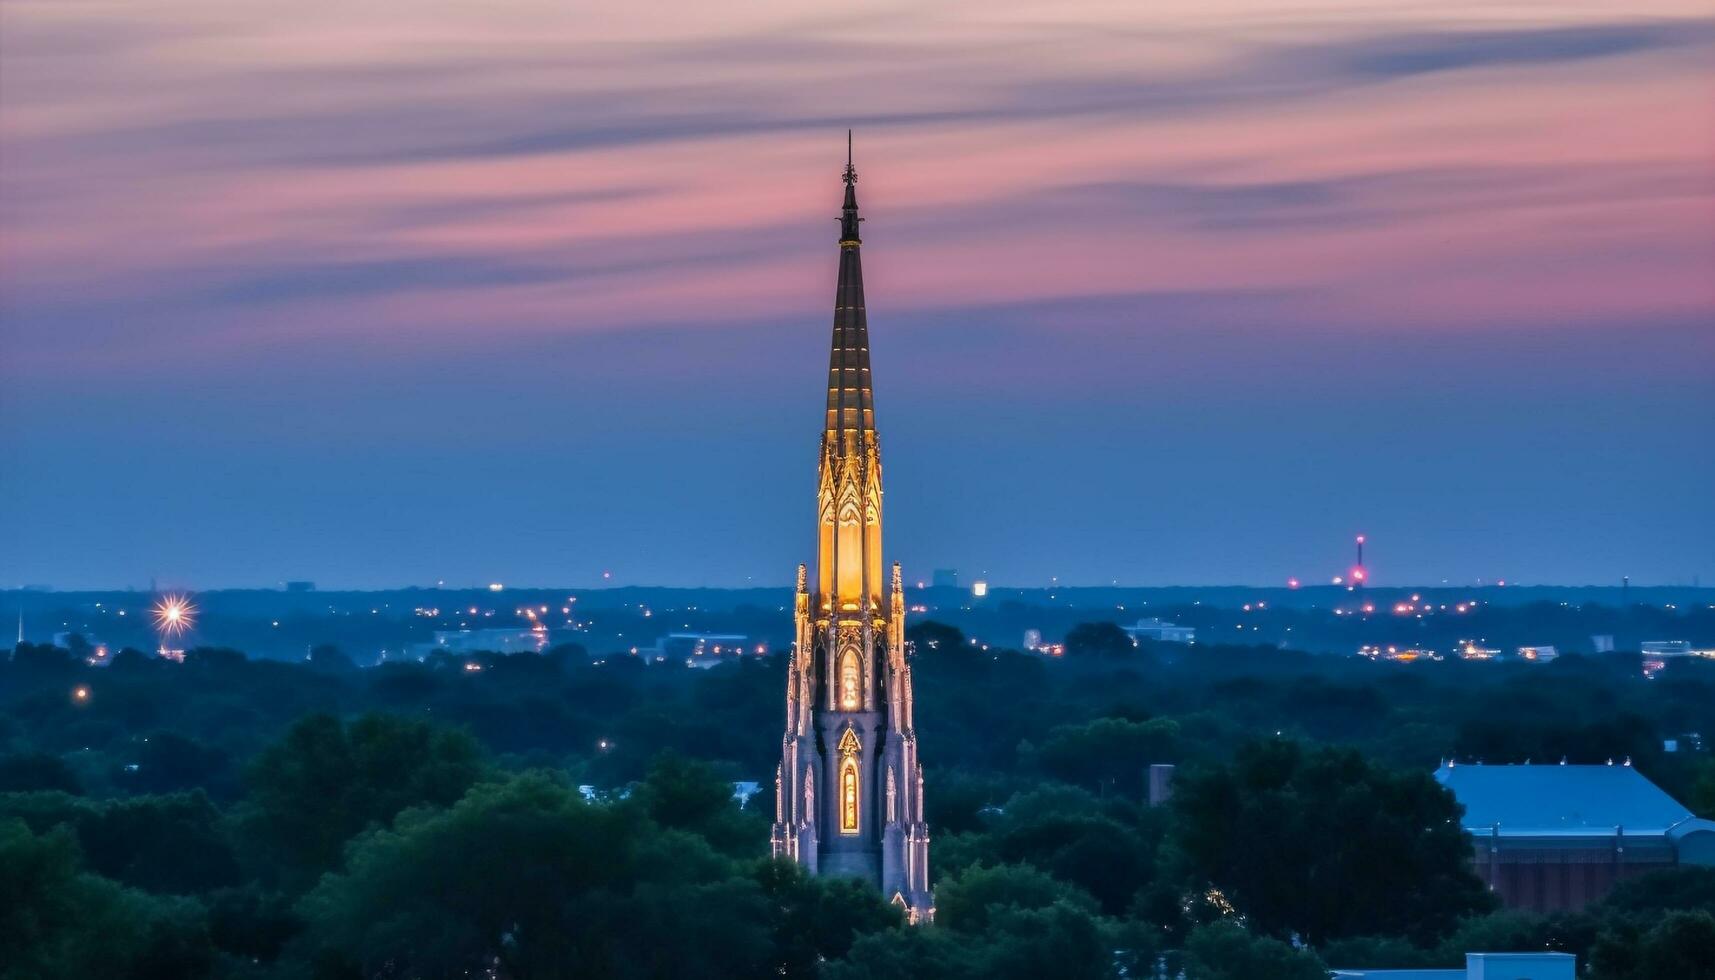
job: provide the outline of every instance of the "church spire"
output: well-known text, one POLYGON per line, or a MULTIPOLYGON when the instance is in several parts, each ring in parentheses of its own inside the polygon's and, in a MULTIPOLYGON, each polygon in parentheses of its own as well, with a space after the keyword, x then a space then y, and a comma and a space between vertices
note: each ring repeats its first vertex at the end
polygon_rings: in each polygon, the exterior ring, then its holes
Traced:
POLYGON ((851 135, 848 129, 848 162, 844 172, 845 194, 841 222, 840 256, 829 372, 826 427, 832 448, 839 454, 852 451, 866 434, 873 440, 874 425, 869 346, 860 254, 859 217, 855 191, 857 175, 851 156, 851 135))
POLYGON ((811 873, 867 878, 916 922, 933 918, 933 899, 928 887, 928 830, 923 818, 921 772, 913 723, 911 671, 905 657, 903 584, 897 564, 888 592, 881 559, 882 496, 880 455, 874 417, 854 167, 849 130, 826 412, 817 486, 817 559, 814 577, 800 565, 794 608, 796 634, 786 688, 786 726, 777 781, 781 793, 772 834, 773 854, 800 862, 811 873))

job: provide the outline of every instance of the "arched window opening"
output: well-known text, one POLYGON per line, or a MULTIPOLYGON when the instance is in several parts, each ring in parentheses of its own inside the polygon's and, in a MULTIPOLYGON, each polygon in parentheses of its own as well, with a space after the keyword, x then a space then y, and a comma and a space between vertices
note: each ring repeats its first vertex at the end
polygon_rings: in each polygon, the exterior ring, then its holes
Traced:
POLYGON ((855 649, 847 648, 841 657, 839 676, 839 702, 841 710, 854 711, 862 710, 862 670, 859 655, 855 649))
POLYGON ((858 756, 861 751, 861 745, 855 731, 848 727, 839 741, 840 770, 839 823, 841 834, 852 835, 859 833, 859 811, 860 801, 858 756))
POLYGON ((859 833, 858 809, 859 805, 858 768, 855 759, 849 758, 842 763, 841 772, 841 817, 840 830, 842 834, 853 835, 859 833))

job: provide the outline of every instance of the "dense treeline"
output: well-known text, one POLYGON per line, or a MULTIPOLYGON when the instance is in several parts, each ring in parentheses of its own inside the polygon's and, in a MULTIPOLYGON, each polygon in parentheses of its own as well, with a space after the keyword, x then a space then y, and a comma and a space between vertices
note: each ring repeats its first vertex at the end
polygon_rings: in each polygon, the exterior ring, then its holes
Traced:
POLYGON ((1440 758, 1593 762, 1626 758, 1691 806, 1715 816, 1715 762, 1692 735, 1715 732, 1715 665, 1688 660, 1646 681, 1635 657, 1565 658, 1548 665, 1446 662, 1399 665, 1244 647, 1135 647, 1109 623, 1072 629, 1063 660, 979 648, 951 628, 928 622, 911 629, 932 829, 938 927, 910 930, 869 890, 764 861, 784 678, 778 657, 697 670, 562 648, 543 656, 449 658, 360 670, 331 647, 293 665, 200 648, 175 665, 129 651, 97 670, 52 647, 22 645, 0 668, 0 929, 0 978, 753 977, 1149 976, 1159 968, 1197 978, 1322 977, 1331 965, 1457 965, 1468 948, 1573 950, 1599 980, 1710 976, 1715 959, 1715 874, 1690 869, 1634 882, 1586 913, 1541 917, 1502 913, 1468 870, 1454 802, 1428 775, 1440 758), (1153 809, 1144 802, 1144 767, 1155 761, 1181 767, 1174 801, 1153 809), (764 791, 741 808, 732 799, 733 780, 757 780, 764 791))

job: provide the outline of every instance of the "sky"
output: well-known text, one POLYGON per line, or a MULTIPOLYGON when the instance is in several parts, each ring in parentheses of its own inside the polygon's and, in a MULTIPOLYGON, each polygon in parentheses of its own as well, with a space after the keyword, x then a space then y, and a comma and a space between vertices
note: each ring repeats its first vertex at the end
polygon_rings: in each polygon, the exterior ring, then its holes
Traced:
POLYGON ((1362 532, 1374 583, 1715 583, 1715 14, 1704 2, 1385 2, 1381 0, 1084 2, 566 4, 560 0, 0 0, 0 587, 269 586, 294 578, 347 589, 415 585, 785 584, 813 549, 815 461, 829 339, 845 129, 854 128, 878 417, 886 471, 885 551, 915 580, 942 566, 1003 584, 1275 584, 1342 573, 1362 532))

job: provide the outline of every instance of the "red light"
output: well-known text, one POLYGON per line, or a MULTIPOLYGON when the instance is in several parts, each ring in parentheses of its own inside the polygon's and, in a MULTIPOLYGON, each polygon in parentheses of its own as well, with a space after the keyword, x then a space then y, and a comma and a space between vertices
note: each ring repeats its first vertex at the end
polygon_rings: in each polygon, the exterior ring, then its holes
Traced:
POLYGON ((1360 582, 1365 580, 1366 576, 1365 570, 1361 566, 1353 568, 1350 574, 1350 579, 1355 582, 1360 582))
POLYGON ((1300 583, 1298 579, 1294 578, 1289 578, 1287 582, 1288 589, 1296 589, 1300 587, 1300 583))

